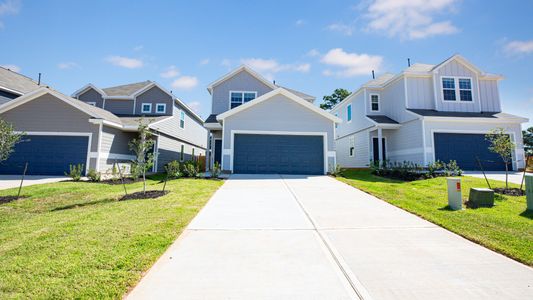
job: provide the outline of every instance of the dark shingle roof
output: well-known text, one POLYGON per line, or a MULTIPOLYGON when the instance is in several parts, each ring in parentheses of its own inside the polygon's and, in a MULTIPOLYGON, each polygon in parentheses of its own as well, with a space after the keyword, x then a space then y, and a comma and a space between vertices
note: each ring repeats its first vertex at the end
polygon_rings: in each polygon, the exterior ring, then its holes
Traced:
POLYGON ((140 82, 122 85, 111 87, 101 89, 108 95, 106 96, 130 96, 141 89, 152 83, 152 82, 148 80, 146 81, 140 82))
POLYGON ((368 115, 366 116, 375 122, 381 124, 399 124, 398 122, 392 119, 387 116, 383 115, 368 115))
POLYGON ((499 112, 460 112, 440 111, 424 109, 407 109, 414 113, 422 116, 437 117, 454 117, 477 118, 497 118, 496 114, 499 112))
POLYGON ((217 119, 216 118, 217 115, 216 114, 212 114, 203 122, 206 123, 218 123, 217 119))
POLYGON ((23 75, 2 67, 0 67, 0 87, 4 87, 18 92, 21 94, 25 94, 35 90, 41 87, 35 81, 30 78, 23 75))

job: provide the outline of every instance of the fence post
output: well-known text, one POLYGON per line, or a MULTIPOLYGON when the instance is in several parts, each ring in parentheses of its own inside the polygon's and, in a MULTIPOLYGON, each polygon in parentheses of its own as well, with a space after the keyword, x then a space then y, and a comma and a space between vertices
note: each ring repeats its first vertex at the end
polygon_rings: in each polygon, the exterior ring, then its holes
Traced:
POLYGON ((28 162, 26 162, 25 165, 21 180, 21 181, 18 192, 17 196, 17 200, 20 196, 20 195, 23 184, 26 172, 27 172, 28 162))

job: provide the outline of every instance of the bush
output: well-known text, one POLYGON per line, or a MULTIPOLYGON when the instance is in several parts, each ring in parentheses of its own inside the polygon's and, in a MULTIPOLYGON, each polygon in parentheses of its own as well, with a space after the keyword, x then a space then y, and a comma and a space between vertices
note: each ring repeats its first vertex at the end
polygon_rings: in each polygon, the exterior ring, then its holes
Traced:
POLYGON ((335 177, 343 175, 341 174, 342 170, 339 164, 334 165, 336 166, 330 165, 330 175, 335 177))
POLYGON ((182 164, 181 170, 182 172, 185 177, 198 177, 198 176, 200 172, 198 164, 194 161, 192 160, 190 160, 182 164))
POLYGON ((219 174, 220 176, 221 171, 221 167, 219 162, 215 162, 213 167, 212 174, 211 173, 212 178, 218 178, 219 174))
POLYGON ((178 178, 181 176, 180 167, 180 163, 177 161, 175 160, 168 163, 164 166, 166 172, 169 178, 178 178))
POLYGON ((69 167, 69 173, 66 173, 65 171, 65 175, 70 177, 73 181, 79 181, 81 178, 84 167, 84 164, 80 164, 74 165, 70 164, 69 167))
POLYGON ((101 178, 101 173, 91 168, 88 172, 87 175, 89 181, 94 182, 100 182, 101 178))
POLYGON ((428 164, 425 168, 421 165, 410 161, 396 162, 391 162, 387 160, 382 162, 371 161, 370 166, 372 174, 385 177, 410 181, 437 177, 440 176, 462 176, 462 171, 458 166, 456 162, 452 160, 448 163, 438 161, 428 164))

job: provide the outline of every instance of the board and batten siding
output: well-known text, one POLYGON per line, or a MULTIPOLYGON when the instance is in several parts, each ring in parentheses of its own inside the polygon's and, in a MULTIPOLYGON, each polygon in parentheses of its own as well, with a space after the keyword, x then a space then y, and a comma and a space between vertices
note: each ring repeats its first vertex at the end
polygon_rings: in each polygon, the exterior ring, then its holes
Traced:
MULTIPOLYGON (((434 81, 437 89, 436 93, 436 109, 442 111, 476 112, 480 112, 480 107, 478 91, 478 79, 477 74, 462 64, 454 60, 452 60, 441 67, 434 75, 434 81), (472 96, 473 101, 459 101, 459 98, 455 101, 443 101, 442 88, 442 78, 447 76, 456 77, 467 77, 471 78, 472 96)), ((456 86, 456 90, 460 87, 456 86)))
MULTIPOLYGON (((412 120, 417 117, 412 114, 408 113, 405 108, 406 99, 405 98, 405 78, 401 78, 391 83, 379 94, 381 95, 380 102, 380 112, 375 114, 381 115, 385 115, 400 123, 406 122, 412 120)), ((368 98, 370 104, 370 95, 368 98)))
POLYGON ((432 77, 406 77, 406 78, 407 108, 414 109, 429 109, 434 110, 435 106, 433 86, 433 81, 432 77))
POLYGON ((171 96, 156 86, 154 86, 136 97, 135 104, 135 114, 140 115, 140 114, 148 116, 172 115, 172 109, 174 100, 171 96), (148 103, 152 104, 151 113, 142 113, 142 103, 148 103), (163 103, 166 105, 166 113, 156 113, 156 104, 163 103))
POLYGON ((103 108, 103 99, 102 95, 92 88, 89 88, 77 97, 80 100, 86 103, 91 102, 95 103, 95 106, 102 108, 103 108))
POLYGON ((271 88, 244 70, 231 77, 213 88, 212 97, 212 114, 220 114, 230 109, 230 91, 248 91, 257 92, 257 98, 273 90, 271 88))
POLYGON ((501 112, 500 95, 499 96, 498 81, 496 80, 479 80, 480 90, 481 111, 486 112, 501 112))
POLYGON ((230 155, 224 152, 231 151, 231 130, 266 131, 299 132, 318 132, 327 134, 327 151, 334 151, 334 122, 299 104, 289 99, 282 95, 275 95, 270 99, 242 111, 225 119, 223 128, 224 132, 223 137, 223 170, 230 170, 230 155))
MULTIPOLYGON (((93 124, 89 122, 91 116, 70 105, 50 94, 45 94, 31 101, 18 106, 1 114, 0 117, 13 125, 16 131, 33 132, 86 133, 91 134, 91 144, 90 146, 91 152, 97 152, 98 144, 99 125, 93 124)), ((92 159, 90 161, 89 168, 96 168, 96 160, 92 159)))

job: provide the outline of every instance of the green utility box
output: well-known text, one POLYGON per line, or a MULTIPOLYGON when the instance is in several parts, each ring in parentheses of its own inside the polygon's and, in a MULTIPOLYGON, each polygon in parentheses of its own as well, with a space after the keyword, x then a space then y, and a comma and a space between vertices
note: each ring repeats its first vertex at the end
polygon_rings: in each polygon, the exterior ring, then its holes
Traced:
POLYGON ((533 210, 533 174, 526 174, 525 178, 526 192, 527 206, 527 210, 533 210))
POLYGON ((472 188, 470 189, 469 198, 469 202, 475 206, 476 207, 490 207, 494 206, 494 191, 490 189, 486 188, 472 188))

